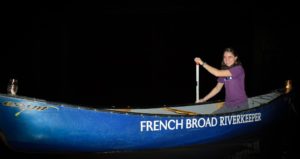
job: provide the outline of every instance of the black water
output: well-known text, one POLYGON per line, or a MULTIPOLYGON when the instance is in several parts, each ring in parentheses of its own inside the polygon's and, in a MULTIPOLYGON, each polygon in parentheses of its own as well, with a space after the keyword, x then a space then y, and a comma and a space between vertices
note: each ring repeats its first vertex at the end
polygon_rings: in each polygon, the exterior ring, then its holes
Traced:
POLYGON ((264 141, 258 139, 254 140, 250 140, 246 142, 227 142, 215 144, 211 144, 191 147, 178 148, 174 149, 154 150, 134 152, 122 152, 91 154, 90 153, 84 154, 69 154, 65 153, 61 154, 36 154, 20 153, 12 152, 8 150, 2 150, 1 154, 1 158, 12 158, 16 157, 29 158, 78 158, 102 158, 106 159, 119 158, 145 158, 149 159, 154 158, 175 159, 190 158, 226 158, 230 159, 241 158, 251 158, 255 159, 260 158, 267 158, 271 157, 272 159, 277 158, 292 158, 297 154, 296 148, 288 144, 277 140, 281 140, 278 138, 274 138, 273 141, 267 141, 270 143, 263 143, 264 141))
POLYGON ((240 144, 242 143, 224 143, 209 145, 204 145, 196 147, 178 148, 175 149, 159 150, 142 151, 136 152, 120 152, 110 153, 88 154, 35 154, 13 153, 6 153, 7 158, 19 157, 30 158, 103 158, 107 159, 116 158, 148 158, 146 159, 155 158, 213 158, 238 158, 242 157, 251 156, 259 157, 260 155, 259 142, 255 141, 255 142, 240 144))

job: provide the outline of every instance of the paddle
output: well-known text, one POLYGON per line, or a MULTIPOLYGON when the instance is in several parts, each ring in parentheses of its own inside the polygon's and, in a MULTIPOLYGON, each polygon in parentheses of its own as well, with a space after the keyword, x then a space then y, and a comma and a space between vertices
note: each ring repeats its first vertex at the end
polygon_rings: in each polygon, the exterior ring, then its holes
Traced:
POLYGON ((199 99, 199 64, 196 64, 196 101, 195 101, 196 103, 199 99))

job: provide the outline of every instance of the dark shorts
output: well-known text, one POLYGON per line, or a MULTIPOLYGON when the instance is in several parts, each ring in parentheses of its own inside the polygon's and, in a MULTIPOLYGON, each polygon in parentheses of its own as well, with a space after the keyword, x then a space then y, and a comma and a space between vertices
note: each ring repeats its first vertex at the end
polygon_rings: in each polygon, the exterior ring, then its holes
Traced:
POLYGON ((213 112, 213 114, 225 113, 232 112, 240 111, 244 110, 249 109, 248 102, 248 101, 245 102, 239 105, 235 106, 227 106, 225 105, 219 109, 213 112))

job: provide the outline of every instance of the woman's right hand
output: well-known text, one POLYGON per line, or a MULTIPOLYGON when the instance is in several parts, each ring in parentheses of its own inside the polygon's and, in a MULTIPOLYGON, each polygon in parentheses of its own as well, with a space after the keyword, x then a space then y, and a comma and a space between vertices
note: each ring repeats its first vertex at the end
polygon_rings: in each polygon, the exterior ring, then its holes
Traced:
POLYGON ((196 100, 196 103, 203 103, 207 101, 203 98, 201 99, 196 100))

